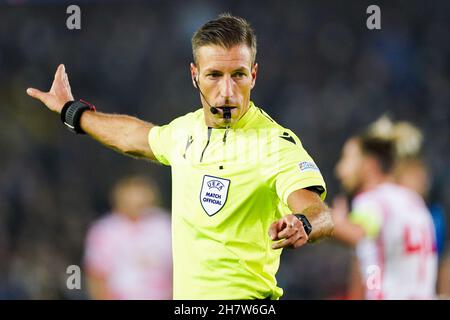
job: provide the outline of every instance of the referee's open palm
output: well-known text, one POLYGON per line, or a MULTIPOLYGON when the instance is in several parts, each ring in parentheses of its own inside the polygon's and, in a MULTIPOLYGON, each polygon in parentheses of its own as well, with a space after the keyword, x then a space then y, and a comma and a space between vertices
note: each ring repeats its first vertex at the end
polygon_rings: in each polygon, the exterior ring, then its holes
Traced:
POLYGON ((63 107, 66 102, 74 100, 71 90, 68 78, 64 65, 60 64, 57 69, 55 75, 54 80, 50 89, 48 92, 43 92, 37 89, 33 88, 27 88, 27 94, 34 98, 38 99, 48 107, 52 111, 60 113, 63 107))

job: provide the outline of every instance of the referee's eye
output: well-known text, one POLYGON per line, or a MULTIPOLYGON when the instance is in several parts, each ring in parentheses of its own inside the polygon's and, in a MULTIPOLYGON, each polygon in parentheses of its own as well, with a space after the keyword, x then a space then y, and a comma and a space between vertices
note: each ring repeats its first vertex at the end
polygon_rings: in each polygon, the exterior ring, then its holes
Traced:
POLYGON ((217 72, 215 72, 207 74, 208 79, 209 78, 216 79, 220 77, 221 75, 221 74, 217 72))
POLYGON ((237 72, 233 74, 233 77, 238 78, 242 78, 246 76, 247 75, 243 72, 237 72))

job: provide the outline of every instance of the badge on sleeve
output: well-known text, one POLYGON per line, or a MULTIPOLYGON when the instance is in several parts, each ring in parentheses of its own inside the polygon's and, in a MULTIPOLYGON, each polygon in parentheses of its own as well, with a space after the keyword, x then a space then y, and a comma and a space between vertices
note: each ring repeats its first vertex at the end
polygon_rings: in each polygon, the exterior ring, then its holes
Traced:
POLYGON ((200 201, 202 206, 204 210, 208 215, 208 216, 212 216, 219 212, 226 202, 229 188, 230 184, 230 180, 212 176, 204 175, 202 185, 200 196, 200 201))
POLYGON ((305 161, 298 163, 301 172, 312 171, 316 171, 320 172, 319 168, 317 167, 315 163, 306 161, 305 161))

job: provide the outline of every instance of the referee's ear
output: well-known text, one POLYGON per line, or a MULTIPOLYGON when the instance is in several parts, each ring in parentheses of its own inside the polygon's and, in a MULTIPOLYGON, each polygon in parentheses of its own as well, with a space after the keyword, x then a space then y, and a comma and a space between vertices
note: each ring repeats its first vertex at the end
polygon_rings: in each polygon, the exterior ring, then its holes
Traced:
POLYGON ((256 81, 257 74, 258 68, 258 63, 255 62, 251 70, 252 79, 251 88, 253 89, 255 85, 256 81))
POLYGON ((193 86, 198 89, 199 89, 197 80, 196 80, 198 76, 198 70, 196 66, 192 61, 190 64, 191 77, 193 86))

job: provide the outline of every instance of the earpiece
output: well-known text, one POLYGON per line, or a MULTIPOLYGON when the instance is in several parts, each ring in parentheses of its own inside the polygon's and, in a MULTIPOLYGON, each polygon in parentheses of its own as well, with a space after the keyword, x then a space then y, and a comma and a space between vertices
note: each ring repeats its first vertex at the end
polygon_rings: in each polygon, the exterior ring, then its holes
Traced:
MULTIPOLYGON (((210 107, 210 112, 213 114, 217 114, 219 112, 217 108, 210 105, 209 102, 208 102, 200 89, 197 79, 197 76, 193 76, 195 77, 193 78, 195 86, 199 91, 201 95, 205 101, 210 107)), ((227 117, 228 120, 231 117, 227 117)))

